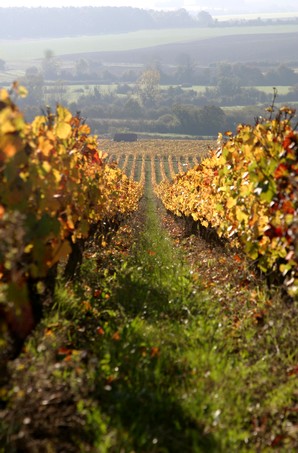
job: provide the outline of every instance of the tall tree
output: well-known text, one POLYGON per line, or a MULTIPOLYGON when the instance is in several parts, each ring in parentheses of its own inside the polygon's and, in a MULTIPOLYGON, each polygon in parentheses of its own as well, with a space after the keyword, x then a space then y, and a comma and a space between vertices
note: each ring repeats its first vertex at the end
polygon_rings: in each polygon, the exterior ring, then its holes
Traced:
POLYGON ((47 79, 56 80, 58 76, 58 62, 54 55, 54 53, 52 50, 48 49, 49 50, 46 50, 44 54, 44 58, 42 62, 42 69, 44 78, 47 79))
POLYGON ((143 71, 138 80, 137 85, 137 91, 141 101, 144 106, 154 105, 159 93, 160 74, 158 70, 151 68, 149 68, 143 71))
POLYGON ((205 27, 211 26, 214 22, 213 18, 212 18, 211 14, 205 11, 200 11, 197 16, 198 22, 200 26, 205 27))

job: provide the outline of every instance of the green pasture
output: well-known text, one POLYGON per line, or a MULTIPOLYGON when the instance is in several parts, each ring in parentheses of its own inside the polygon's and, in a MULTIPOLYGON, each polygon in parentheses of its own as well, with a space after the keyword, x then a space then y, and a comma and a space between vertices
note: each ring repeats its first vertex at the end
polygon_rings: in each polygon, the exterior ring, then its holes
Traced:
MULTIPOLYGON (((184 87, 180 85, 183 90, 188 91, 192 90, 197 92, 198 93, 204 93, 206 89, 212 90, 217 88, 215 85, 193 85, 188 87, 184 87)), ((273 87, 268 85, 269 86, 243 86, 243 88, 253 88, 263 92, 267 94, 272 94, 273 92, 273 87)), ((291 87, 292 86, 276 86, 278 93, 283 95, 288 93, 291 87)), ((177 85, 163 85, 160 87, 164 90, 165 90, 171 87, 176 88, 179 86, 177 85)))
MULTIPOLYGON (((73 85, 65 84, 64 86, 66 90, 67 99, 76 102, 81 95, 85 95, 92 94, 95 87, 97 87, 101 94, 115 93, 118 85, 114 83, 112 84, 102 84, 91 84, 73 85)), ((211 89, 215 89, 215 86, 193 85, 194 86, 184 88, 183 86, 182 89, 186 91, 193 90, 199 93, 203 94, 207 88, 211 89)), ((244 87, 247 88, 254 88, 259 90, 267 94, 273 94, 273 90, 272 86, 255 86, 253 87, 244 87)), ((291 87, 287 86, 277 86, 278 93, 281 95, 287 94, 291 87)), ((164 85, 160 87, 164 90, 169 89, 170 85, 164 85)), ((175 85, 171 85, 174 89, 178 86, 175 85)), ((231 110, 238 108, 233 106, 231 110)), ((243 108, 243 106, 239 106, 239 108, 243 108)))
MULTIPOLYGON (((258 90, 266 93, 267 94, 272 94, 273 92, 273 87, 271 86, 255 86, 252 88, 258 89, 258 90)), ((279 94, 283 95, 288 94, 291 87, 289 86, 276 86, 278 93, 279 94)))
POLYGON ((215 86, 199 85, 195 85, 188 87, 183 87, 182 85, 182 89, 186 91, 194 90, 195 91, 198 93, 204 93, 206 89, 212 89, 216 88, 215 86))
POLYGON ((56 56, 89 52, 116 51, 121 51, 152 47, 159 45, 200 40, 231 35, 264 34, 297 33, 297 25, 286 25, 255 26, 212 28, 165 29, 157 30, 143 30, 129 33, 91 36, 69 37, 62 38, 40 39, 4 40, 0 40, 0 58, 8 62, 15 61, 25 61, 43 58, 46 50, 52 50, 56 56))
POLYGON ((80 96, 85 95, 93 95, 95 86, 98 89, 100 93, 106 95, 104 94, 112 93, 116 92, 117 86, 116 84, 89 84, 75 85, 71 85, 65 84, 64 88, 65 86, 68 101, 70 101, 77 102, 80 96))
MULTIPOLYGON (((210 89, 211 90, 216 88, 216 86, 215 86, 196 85, 182 89, 187 90, 193 90, 199 93, 204 93, 206 89, 210 89)), ((247 89, 252 88, 256 89, 267 94, 272 94, 273 92, 273 87, 268 85, 269 86, 246 86, 242 87, 247 89)), ((283 95, 288 93, 291 87, 289 86, 276 86, 278 93, 283 95)))
POLYGON ((113 83, 111 84, 89 83, 88 82, 84 84, 65 84, 65 87, 69 92, 83 94, 88 94, 93 93, 95 86, 102 93, 116 92, 118 84, 113 83))

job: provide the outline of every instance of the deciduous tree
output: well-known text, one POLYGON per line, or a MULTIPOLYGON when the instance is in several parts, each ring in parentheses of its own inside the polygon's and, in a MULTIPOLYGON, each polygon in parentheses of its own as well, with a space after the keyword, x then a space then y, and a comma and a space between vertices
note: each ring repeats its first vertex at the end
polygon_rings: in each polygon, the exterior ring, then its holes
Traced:
POLYGON ((159 93, 160 74, 158 70, 149 68, 143 71, 138 80, 137 85, 137 91, 143 105, 149 106, 150 105, 154 105, 159 93))

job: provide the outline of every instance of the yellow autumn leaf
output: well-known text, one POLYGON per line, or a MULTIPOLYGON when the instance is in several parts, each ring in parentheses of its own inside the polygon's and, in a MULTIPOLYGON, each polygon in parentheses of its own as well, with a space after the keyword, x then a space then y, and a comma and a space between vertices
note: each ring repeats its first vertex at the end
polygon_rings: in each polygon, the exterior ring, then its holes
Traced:
POLYGON ((88 125, 84 124, 80 126, 79 131, 82 135, 83 134, 89 135, 91 131, 90 127, 88 125))
POLYGON ((15 132, 16 128, 14 124, 9 118, 9 120, 5 120, 5 118, 3 123, 2 121, 1 128, 1 133, 4 134, 9 134, 15 132))
POLYGON ((56 182, 59 183, 61 181, 61 177, 62 177, 60 173, 57 169, 54 168, 53 170, 53 174, 56 182))
POLYGON ((5 101, 9 99, 9 95, 7 90, 3 88, 0 91, 0 99, 1 101, 5 101))
POLYGON ((72 130, 71 125, 65 122, 61 122, 57 124, 56 130, 56 134, 58 138, 63 139, 67 139, 70 135, 72 130))
POLYGON ((240 196, 242 197, 246 197, 252 194, 253 190, 252 188, 252 184, 245 184, 247 185, 242 185, 240 189, 240 196))
POLYGON ((259 241, 259 251, 262 255, 263 254, 266 252, 267 247, 270 243, 270 238, 264 235, 259 241))
POLYGON ((57 108, 57 115, 60 121, 63 122, 68 122, 72 119, 72 115, 70 111, 69 110, 65 108, 60 105, 58 105, 57 108))
POLYGON ((104 152, 100 150, 98 150, 98 155, 100 159, 106 159, 108 157, 108 153, 104 152))
POLYGON ((51 262, 49 263, 51 267, 52 266, 59 261, 66 258, 71 252, 71 247, 69 241, 65 240, 64 242, 59 244, 53 252, 53 258, 51 262))
POLYGON ((38 133, 41 128, 44 127, 44 126, 46 122, 46 118, 43 116, 36 116, 33 120, 31 124, 31 127, 33 134, 38 136, 38 133))
POLYGON ((49 155, 51 150, 52 150, 52 144, 47 140, 43 137, 39 137, 39 144, 38 149, 44 156, 48 156, 49 155))
POLYGON ((228 209, 230 209, 236 205, 237 201, 235 198, 229 197, 227 200, 227 201, 226 205, 228 209))
POLYGON ((28 254, 29 253, 30 253, 33 248, 33 244, 28 244, 24 249, 24 253, 28 254))
POLYGON ((194 221, 198 221, 200 217, 198 212, 192 212, 191 215, 194 221))
POLYGON ((48 130, 46 133, 47 138, 52 141, 55 142, 56 138, 54 132, 53 134, 52 130, 48 130))
POLYGON ((23 86, 19 86, 18 89, 18 93, 21 98, 25 98, 28 94, 28 90, 23 86))
POLYGON ((243 212, 241 208, 237 206, 236 209, 236 217, 239 222, 241 222, 243 221, 248 224, 249 219, 248 215, 244 212, 243 212))
POLYGON ((42 163, 42 168, 46 171, 44 172, 48 173, 50 172, 52 168, 50 164, 48 164, 50 163, 46 161, 42 163))

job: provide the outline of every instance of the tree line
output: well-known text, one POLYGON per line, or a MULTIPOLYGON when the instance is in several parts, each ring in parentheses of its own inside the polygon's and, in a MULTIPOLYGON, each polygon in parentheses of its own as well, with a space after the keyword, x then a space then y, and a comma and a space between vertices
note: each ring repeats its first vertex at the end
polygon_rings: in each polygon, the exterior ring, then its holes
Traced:
MULTIPOLYGON (((68 7, 54 8, 39 7, 35 8, 19 7, 0 8, 0 39, 40 38, 55 37, 67 37, 85 35, 95 35, 109 33, 120 33, 131 32, 144 29, 211 27, 242 26, 251 25, 269 25, 273 23, 285 23, 285 20, 256 20, 226 21, 220 22, 213 18, 209 12, 203 10, 194 16, 183 8, 172 11, 160 11, 129 7, 68 7)), ((291 18, 288 22, 297 23, 298 18, 291 18)))
POLYGON ((29 91, 28 97, 19 101, 28 121, 45 110, 45 105, 51 105, 53 109, 57 103, 66 105, 74 115, 78 110, 85 119, 86 118, 94 133, 114 135, 114 133, 122 131, 167 134, 182 134, 196 136, 217 136, 219 131, 234 130, 239 122, 251 122, 254 118, 264 113, 264 107, 250 107, 257 95, 263 106, 269 106, 272 94, 266 94, 254 89, 243 89, 235 100, 239 100, 239 105, 246 105, 242 110, 236 109, 227 111, 222 108, 221 97, 216 89, 208 97, 205 92, 201 93, 194 89, 177 86, 164 87, 159 84, 159 72, 153 69, 145 70, 134 85, 116 85, 107 90, 99 85, 90 85, 83 88, 78 86, 76 99, 71 100, 68 87, 61 82, 46 86, 39 83, 34 86, 26 84, 29 91))
POLYGON ((0 20, 1 24, 0 33, 0 38, 4 39, 11 38, 15 39, 26 38, 59 37, 85 35, 95 35, 109 33, 118 33, 131 32, 143 29, 176 28, 182 28, 202 26, 208 26, 214 21, 208 12, 201 12, 195 17, 189 14, 185 9, 181 9, 174 11, 164 11, 146 10, 138 8, 128 7, 80 7, 44 8, 46 7, 32 8, 23 7, 21 8, 0 8, 0 20))
POLYGON ((269 106, 273 93, 266 93, 256 88, 259 85, 263 85, 266 76, 271 86, 284 85, 292 87, 288 94, 279 94, 278 99, 281 103, 298 102, 298 76, 293 69, 286 66, 271 67, 264 73, 260 68, 249 65, 220 63, 213 67, 206 68, 197 72, 191 60, 180 54, 179 64, 172 75, 166 74, 160 64, 145 67, 140 71, 131 71, 129 76, 109 73, 106 69, 102 72, 91 72, 91 66, 86 59, 78 60, 72 74, 80 80, 75 96, 69 96, 68 84, 73 83, 70 75, 60 73, 59 64, 51 52, 47 52, 40 69, 33 67, 27 68, 25 76, 19 81, 27 87, 29 93, 26 99, 20 101, 23 109, 29 121, 40 112, 44 105, 51 105, 54 109, 56 102, 65 105, 75 114, 78 110, 87 118, 94 131, 101 134, 124 131, 216 136, 218 131, 233 130, 239 122, 251 122, 253 117, 263 113, 264 108, 257 105, 269 106), (237 110, 227 113, 221 106, 237 106, 237 110), (192 84, 205 85, 205 89, 197 90, 192 84), (244 106, 243 111, 239 111, 238 106, 244 106), (199 78, 190 78, 202 76, 199 84, 199 78), (93 79, 89 83, 91 74, 93 79), (106 83, 110 88, 106 89, 106 83))

